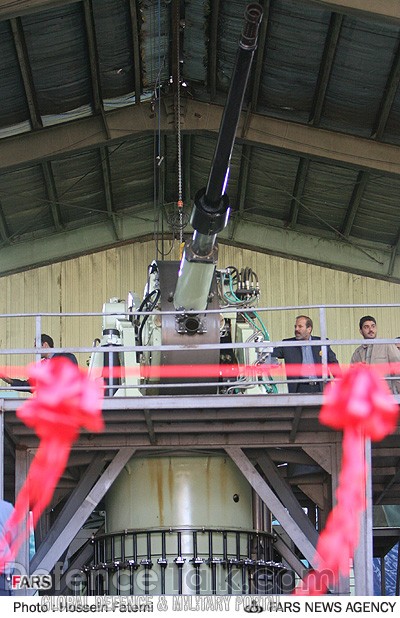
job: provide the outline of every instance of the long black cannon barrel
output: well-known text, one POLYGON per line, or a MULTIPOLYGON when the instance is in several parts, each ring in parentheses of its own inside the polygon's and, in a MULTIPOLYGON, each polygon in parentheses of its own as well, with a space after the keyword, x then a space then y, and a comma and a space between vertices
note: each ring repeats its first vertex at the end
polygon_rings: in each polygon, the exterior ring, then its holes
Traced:
POLYGON ((239 43, 234 71, 231 81, 229 92, 222 119, 217 143, 206 189, 205 197, 209 204, 218 204, 224 191, 226 176, 228 170, 235 139, 236 132, 243 103, 254 52, 257 44, 258 31, 262 15, 261 5, 253 3, 248 5, 245 12, 245 20, 241 37, 239 43))
POLYGON ((244 17, 245 18, 228 95, 222 118, 216 147, 206 188, 199 191, 195 197, 191 223, 195 231, 193 239, 195 253, 203 254, 209 251, 214 242, 210 238, 206 239, 201 236, 213 237, 226 226, 229 215, 229 201, 225 193, 229 171, 230 161, 252 61, 257 44, 258 32, 263 12, 261 5, 257 3, 251 3, 246 6, 244 17))

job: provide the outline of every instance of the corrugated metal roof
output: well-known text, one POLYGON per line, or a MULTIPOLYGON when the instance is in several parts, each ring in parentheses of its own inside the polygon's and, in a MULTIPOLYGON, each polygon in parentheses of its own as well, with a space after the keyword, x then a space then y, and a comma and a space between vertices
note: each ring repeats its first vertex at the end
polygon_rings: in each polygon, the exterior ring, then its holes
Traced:
MULTIPOLYGON (((160 233, 179 236, 176 204, 181 189, 185 205, 185 234, 192 233, 188 221, 194 194, 207 183, 221 111, 231 79, 246 0, 164 0, 25 0, 0 5, 0 275, 160 233)), ((385 0, 372 9, 357 0, 263 0, 264 17, 232 161, 228 190, 233 213, 220 242, 277 253, 299 260, 354 271, 400 282, 400 232, 398 203, 400 172, 400 7, 385 0), (320 251, 313 238, 323 238, 329 250, 320 251), (263 232, 251 240, 253 225, 261 226, 263 232)))

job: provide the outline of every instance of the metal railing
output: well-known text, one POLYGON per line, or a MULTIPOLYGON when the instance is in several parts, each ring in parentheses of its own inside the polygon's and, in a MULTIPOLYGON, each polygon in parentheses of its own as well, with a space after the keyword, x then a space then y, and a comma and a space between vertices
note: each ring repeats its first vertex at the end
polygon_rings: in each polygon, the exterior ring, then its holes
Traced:
POLYGON ((104 594, 196 594, 280 594, 293 588, 293 573, 284 566, 274 548, 274 534, 252 530, 235 530, 204 528, 184 528, 162 528, 155 530, 125 530, 121 532, 101 535, 93 539, 94 551, 93 561, 85 567, 87 594, 93 595, 104 594))
MULTIPOLYGON (((328 346, 334 349, 339 359, 343 350, 355 349, 364 341, 358 337, 353 339, 328 339, 329 325, 327 319, 327 311, 335 313, 332 323, 340 322, 340 312, 361 308, 364 313, 378 308, 382 310, 395 309, 400 319, 400 303, 387 304, 317 305, 256 308, 259 315, 266 316, 280 312, 303 313, 318 312, 319 324, 314 330, 319 333, 320 339, 307 342, 272 340, 265 337, 258 340, 240 341, 225 343, 217 342, 193 345, 187 341, 181 345, 137 345, 63 347, 52 349, 56 353, 70 352, 77 355, 81 366, 86 366, 92 354, 101 355, 106 359, 116 354, 123 359, 118 368, 108 361, 105 366, 113 366, 114 375, 106 370, 92 374, 106 379, 105 396, 144 396, 150 394, 178 394, 194 388, 197 393, 233 394, 252 393, 280 394, 287 392, 287 384, 291 377, 289 366, 284 367, 272 356, 274 347, 296 347, 306 345, 321 347, 321 362, 315 382, 324 384, 335 377, 335 367, 328 365, 328 346), (143 354, 153 355, 172 350, 191 354, 192 376, 188 376, 187 361, 177 368, 174 376, 171 367, 150 366, 143 362, 143 354), (229 352, 242 360, 236 363, 236 368, 225 363, 207 367, 202 364, 196 365, 196 356, 201 351, 218 349, 220 355, 229 352), (129 358, 142 358, 142 362, 127 364, 124 360, 129 353, 129 358), (244 362, 250 356, 254 360, 250 363, 244 362)), ((60 321, 86 319, 96 321, 105 315, 101 312, 45 313, 25 314, 0 314, 0 331, 6 323, 9 341, 18 330, 22 319, 33 321, 34 338, 39 341, 44 319, 55 318, 60 321)), ((48 351, 38 347, 0 349, 0 364, 3 374, 12 373, 17 378, 15 364, 24 379, 24 363, 40 359, 41 352, 48 351), (19 359, 12 366, 6 367, 11 359, 19 359)), ((8 385, 0 385, 0 397, 24 396, 30 390, 25 385, 13 390, 8 385)), ((204 311, 204 315, 217 313, 222 316, 243 313, 243 309, 222 309, 204 311)), ((368 340, 368 344, 375 345, 396 343, 396 337, 368 340)), ((385 377, 389 383, 395 382, 400 374, 400 367, 393 366, 391 374, 385 377)), ((152 316, 177 315, 177 311, 164 312, 152 312, 152 316)), ((131 319, 132 315, 116 311, 114 317, 131 319)), ((135 317, 148 316, 148 312, 136 312, 135 317)), ((307 382, 308 378, 297 377, 296 382, 307 382)))

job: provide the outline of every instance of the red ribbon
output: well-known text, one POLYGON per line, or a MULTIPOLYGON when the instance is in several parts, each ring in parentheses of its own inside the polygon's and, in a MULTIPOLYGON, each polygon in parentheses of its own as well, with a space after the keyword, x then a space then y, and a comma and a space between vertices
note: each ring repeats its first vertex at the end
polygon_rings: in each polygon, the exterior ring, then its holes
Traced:
POLYGON ((72 445, 82 427, 93 432, 100 432, 104 426, 101 414, 101 403, 103 395, 102 384, 89 379, 86 372, 66 358, 58 357, 45 362, 29 365, 27 369, 34 396, 24 402, 16 414, 27 426, 32 428, 40 439, 39 447, 30 467, 26 480, 16 500, 14 511, 5 526, 9 531, 9 536, 13 539, 9 548, 4 538, 0 540, 0 572, 4 571, 5 563, 13 561, 22 543, 29 534, 29 526, 26 520, 28 509, 32 512, 34 527, 50 501, 58 482, 66 466, 72 445))
POLYGON ((319 418, 322 423, 336 430, 343 430, 342 463, 336 497, 337 503, 329 515, 325 528, 320 535, 317 547, 316 570, 310 572, 294 593, 307 596, 324 594, 338 583, 340 576, 349 576, 350 560, 354 555, 359 539, 360 516, 365 507, 366 474, 367 470, 365 458, 365 437, 377 442, 395 430, 398 416, 398 406, 386 383, 380 379, 379 373, 371 365, 359 364, 348 368, 340 380, 330 383, 326 389, 319 418))

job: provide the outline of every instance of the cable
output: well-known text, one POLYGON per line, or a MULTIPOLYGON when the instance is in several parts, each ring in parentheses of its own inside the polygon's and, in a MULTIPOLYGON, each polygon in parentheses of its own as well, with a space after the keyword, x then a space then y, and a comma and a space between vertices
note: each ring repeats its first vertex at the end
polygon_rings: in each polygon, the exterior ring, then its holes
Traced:
MULTIPOLYGON (((182 190, 182 149, 181 126, 181 88, 180 79, 181 81, 180 72, 180 32, 178 31, 176 38, 176 53, 177 73, 176 77, 177 81, 176 87, 177 101, 175 118, 176 116, 177 142, 178 186, 178 199, 177 203, 179 215, 179 234, 180 244, 182 244, 183 239, 182 216, 183 201, 182 190)), ((179 8, 179 4, 176 2, 176 18, 179 30, 180 19, 179 8)))
POLYGON ((150 300, 153 295, 156 294, 156 297, 150 305, 146 307, 147 314, 143 318, 138 329, 137 339, 138 341, 138 345, 141 346, 143 345, 142 338, 143 329, 151 313, 157 304, 160 297, 160 290, 152 290, 145 298, 142 302, 138 310, 139 314, 150 300))

